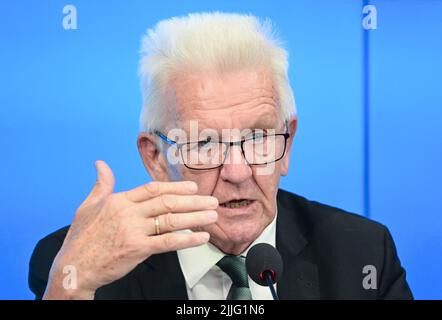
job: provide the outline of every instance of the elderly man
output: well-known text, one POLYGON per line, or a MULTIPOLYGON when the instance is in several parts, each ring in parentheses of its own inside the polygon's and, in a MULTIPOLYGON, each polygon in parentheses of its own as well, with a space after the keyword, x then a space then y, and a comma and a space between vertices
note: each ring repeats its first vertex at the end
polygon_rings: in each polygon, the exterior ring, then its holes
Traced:
POLYGON ((138 148, 145 167, 154 181, 125 192, 113 193, 114 181, 111 169, 102 161, 96 161, 97 181, 92 191, 79 208, 70 227, 62 228, 39 242, 30 260, 29 286, 39 299, 272 299, 271 292, 248 279, 243 259, 254 244, 267 243, 275 246, 282 256, 284 271, 277 285, 279 299, 407 299, 412 298, 390 234, 384 226, 361 217, 278 189, 280 177, 287 174, 292 143, 297 125, 294 98, 289 84, 287 54, 273 34, 269 23, 262 23, 253 16, 213 13, 198 14, 162 21, 144 37, 140 65, 143 92, 142 129, 138 139, 138 148))

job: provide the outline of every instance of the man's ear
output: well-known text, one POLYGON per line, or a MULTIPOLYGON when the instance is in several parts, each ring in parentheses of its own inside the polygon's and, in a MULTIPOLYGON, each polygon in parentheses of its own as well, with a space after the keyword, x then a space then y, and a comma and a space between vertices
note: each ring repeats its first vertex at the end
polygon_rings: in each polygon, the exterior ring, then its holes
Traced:
POLYGON ((287 140, 286 151, 284 158, 282 160, 281 176, 286 176, 288 173, 292 143, 297 129, 297 116, 294 116, 289 120, 288 125, 290 136, 287 140))
POLYGON ((143 132, 138 135, 137 143, 138 149, 144 165, 149 174, 153 180, 158 181, 169 181, 168 176, 166 160, 157 146, 155 140, 155 136, 152 134, 143 132))

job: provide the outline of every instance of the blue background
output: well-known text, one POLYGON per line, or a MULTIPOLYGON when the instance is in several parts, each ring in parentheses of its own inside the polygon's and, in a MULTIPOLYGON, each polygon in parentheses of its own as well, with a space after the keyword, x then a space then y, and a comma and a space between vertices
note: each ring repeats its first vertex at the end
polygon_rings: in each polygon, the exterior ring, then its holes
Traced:
POLYGON ((326 1, 187 0, 183 1, 46 1, 2 0, 0 4, 0 140, 1 146, 0 169, 0 299, 27 299, 33 297, 27 286, 28 261, 36 242, 48 233, 70 223, 78 206, 88 194, 95 180, 94 160, 103 159, 110 164, 116 177, 116 191, 129 189, 150 180, 142 165, 136 146, 141 98, 137 74, 138 52, 142 33, 161 19, 198 11, 224 11, 249 13, 273 19, 290 53, 290 75, 298 107, 299 123, 289 176, 282 179, 282 187, 310 198, 370 217, 387 225, 393 234, 401 260, 408 273, 408 281, 417 299, 442 299, 442 206, 441 202, 442 124, 442 1, 370 1, 378 10, 378 30, 364 31, 361 26, 363 2, 354 0, 326 1), (63 30, 63 8, 68 3, 77 7, 78 30, 63 30))

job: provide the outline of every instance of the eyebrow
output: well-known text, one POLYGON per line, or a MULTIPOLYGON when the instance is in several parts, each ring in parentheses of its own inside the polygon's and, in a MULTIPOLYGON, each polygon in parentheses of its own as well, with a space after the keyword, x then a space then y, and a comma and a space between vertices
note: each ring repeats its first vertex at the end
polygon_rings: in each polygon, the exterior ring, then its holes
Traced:
POLYGON ((201 127, 199 128, 199 132, 201 132, 205 130, 211 130, 216 131, 219 136, 221 136, 223 130, 227 129, 231 129, 235 130, 236 129, 240 131, 248 129, 254 130, 255 129, 276 129, 276 125, 274 124, 270 125, 270 121, 262 121, 258 119, 252 124, 252 125, 241 128, 222 128, 218 129, 207 127, 201 127))
POLYGON ((256 128, 271 129, 275 127, 276 127, 276 123, 274 122, 274 118, 272 119, 269 118, 271 117, 265 117, 265 119, 261 118, 255 120, 255 121, 250 128, 256 128))

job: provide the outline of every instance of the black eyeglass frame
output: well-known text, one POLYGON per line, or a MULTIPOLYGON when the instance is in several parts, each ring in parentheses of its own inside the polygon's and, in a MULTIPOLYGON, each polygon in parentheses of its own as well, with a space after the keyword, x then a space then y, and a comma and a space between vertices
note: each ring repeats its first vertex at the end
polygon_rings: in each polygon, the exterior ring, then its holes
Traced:
POLYGON ((233 142, 218 141, 215 143, 223 144, 227 147, 224 156, 224 158, 220 165, 208 168, 198 168, 190 167, 186 164, 182 150, 183 146, 188 145, 194 143, 199 143, 208 142, 204 140, 190 142, 179 143, 173 140, 169 139, 163 134, 159 130, 154 130, 153 133, 161 138, 165 142, 170 145, 175 145, 179 151, 182 160, 185 167, 192 170, 210 170, 219 168, 223 166, 231 147, 240 145, 242 155, 248 164, 252 166, 262 166, 270 164, 276 162, 280 160, 284 157, 286 151, 287 145, 287 141, 291 134, 288 131, 288 125, 285 121, 287 132, 283 133, 279 133, 268 135, 264 134, 263 137, 272 136, 284 136, 284 149, 280 157, 272 161, 258 164, 250 163, 245 155, 244 147, 244 143, 247 141, 256 139, 254 137, 248 138, 233 142))

